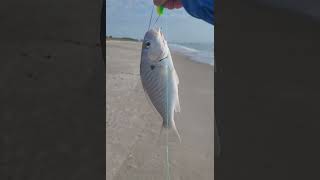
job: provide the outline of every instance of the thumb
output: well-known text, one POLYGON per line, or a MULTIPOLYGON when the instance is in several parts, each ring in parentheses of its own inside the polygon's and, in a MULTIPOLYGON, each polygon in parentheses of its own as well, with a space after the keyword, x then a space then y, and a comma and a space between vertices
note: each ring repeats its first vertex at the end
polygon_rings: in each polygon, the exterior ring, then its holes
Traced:
POLYGON ((163 5, 169 0, 153 0, 153 3, 157 6, 163 5))

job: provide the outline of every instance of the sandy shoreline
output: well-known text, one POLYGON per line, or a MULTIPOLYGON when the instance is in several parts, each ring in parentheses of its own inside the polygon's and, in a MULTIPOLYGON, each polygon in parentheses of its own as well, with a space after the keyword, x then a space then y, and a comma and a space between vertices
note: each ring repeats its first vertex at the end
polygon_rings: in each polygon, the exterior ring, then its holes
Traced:
MULTIPOLYGON (((107 153, 107 180, 141 180, 148 179, 161 180, 166 179, 165 168, 166 159, 165 148, 158 145, 159 133, 161 126, 161 122, 156 115, 146 100, 140 83, 139 70, 140 55, 141 43, 125 41, 107 41, 107 77, 106 89, 107 95, 107 131, 106 129, 107 139, 106 145, 107 153)), ((214 73, 213 66, 193 62, 180 54, 172 52, 174 64, 180 80, 179 89, 181 108, 181 113, 176 113, 176 124, 182 139, 182 144, 169 145, 169 152, 171 180, 175 179, 192 180, 197 179, 206 180, 213 179, 213 161, 214 157, 213 142, 213 119, 214 115, 213 108, 214 87, 213 77, 214 73)))

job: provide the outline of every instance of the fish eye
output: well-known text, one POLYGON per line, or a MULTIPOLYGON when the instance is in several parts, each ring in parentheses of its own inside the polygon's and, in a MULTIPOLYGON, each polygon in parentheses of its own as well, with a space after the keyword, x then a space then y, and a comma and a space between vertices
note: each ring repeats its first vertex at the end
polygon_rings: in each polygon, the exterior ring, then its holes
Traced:
POLYGON ((144 44, 145 49, 146 48, 149 48, 151 44, 149 41, 146 41, 144 44))

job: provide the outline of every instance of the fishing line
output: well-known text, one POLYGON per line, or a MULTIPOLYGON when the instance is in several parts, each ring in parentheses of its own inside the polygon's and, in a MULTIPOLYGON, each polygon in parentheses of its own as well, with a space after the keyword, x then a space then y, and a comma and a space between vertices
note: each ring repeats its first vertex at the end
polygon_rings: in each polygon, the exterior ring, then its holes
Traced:
MULTIPOLYGON (((169 133, 167 129, 166 132, 166 164, 165 162, 166 170, 166 180, 170 180, 170 169, 169 152, 168 133, 169 133)), ((166 80, 167 85, 166 92, 166 122, 168 126, 169 124, 169 116, 168 112, 169 108, 168 105, 169 99, 168 89, 169 83, 168 75, 167 77, 167 82, 166 80)), ((158 16, 155 22, 156 23, 153 23, 152 27, 154 27, 158 21, 160 17, 163 13, 163 7, 161 11, 161 9, 157 9, 158 11, 158 16)), ((153 6, 150 17, 149 21, 148 30, 149 32, 152 20, 154 8, 154 6, 153 6)), ((168 27, 167 22, 167 18, 165 18, 166 24, 166 35, 168 31, 167 29, 168 27)), ((166 69, 166 70, 168 74, 168 66, 166 69)))
POLYGON ((149 20, 148 30, 146 31, 149 31, 152 19, 154 8, 154 6, 152 6, 151 16, 149 20))
MULTIPOLYGON (((166 153, 167 169, 167 180, 170 180, 170 169, 169 154, 168 136, 168 132, 167 130, 166 137, 166 153)), ((167 23, 167 16, 165 16, 166 30, 165 28, 166 34, 167 35, 168 28, 167 23)), ((167 84, 167 109, 168 107, 168 86, 169 84, 167 84)), ((169 123, 169 119, 167 118, 167 124, 169 123)), ((166 82, 168 83, 168 77, 167 75, 167 80, 166 82)), ((167 116, 168 118, 168 110, 167 112, 167 116)), ((160 13, 158 17, 159 19, 160 15, 160 13)), ((168 72, 168 68, 167 66, 167 70, 168 72)))
MULTIPOLYGON (((169 154, 168 137, 168 130, 166 130, 166 158, 167 178, 165 179, 170 180, 170 169, 169 154)), ((167 126, 169 126, 169 120, 168 109, 169 111, 168 104, 169 101, 168 96, 169 96, 168 91, 168 84, 169 86, 168 80, 169 80, 167 75, 167 79, 166 84, 167 82, 166 91, 166 116, 167 126)), ((168 72, 168 67, 166 67, 166 75, 168 72)))
POLYGON ((154 24, 153 23, 153 28, 155 26, 157 22, 160 17, 160 16, 159 14, 154 24))

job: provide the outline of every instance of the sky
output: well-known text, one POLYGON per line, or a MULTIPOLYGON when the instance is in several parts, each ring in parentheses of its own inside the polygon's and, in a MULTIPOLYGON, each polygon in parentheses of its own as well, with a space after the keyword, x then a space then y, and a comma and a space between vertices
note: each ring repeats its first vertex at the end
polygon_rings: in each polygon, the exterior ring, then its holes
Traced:
MULTIPOLYGON (((107 16, 106 23, 106 36, 123 37, 129 37, 139 39, 143 39, 144 34, 147 30, 151 13, 152 12, 153 2, 152 0, 107 0, 106 9, 107 16)), ((187 43, 191 42, 202 43, 213 43, 213 36, 214 27, 202 20, 194 18, 187 13, 183 8, 176 10, 169 10, 165 9, 164 15, 160 17, 158 21, 156 26, 159 27, 160 26, 168 42, 174 42, 187 43)), ((157 15, 154 8, 153 20, 155 21, 157 15)))

